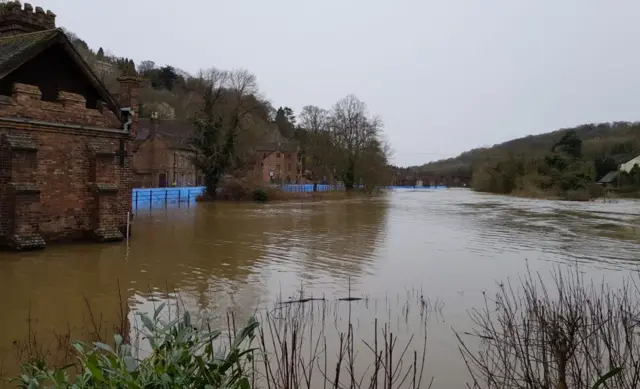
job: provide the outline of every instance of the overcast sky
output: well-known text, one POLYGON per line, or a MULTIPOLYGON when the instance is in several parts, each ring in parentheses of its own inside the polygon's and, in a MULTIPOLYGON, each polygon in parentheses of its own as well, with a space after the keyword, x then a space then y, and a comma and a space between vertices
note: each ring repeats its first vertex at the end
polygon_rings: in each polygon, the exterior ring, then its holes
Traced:
POLYGON ((471 148, 498 143, 517 137, 590 122, 640 119, 640 0, 294 0, 195 0, 182 2, 163 0, 33 0, 33 4, 50 9, 58 15, 58 24, 76 33, 94 48, 102 47, 115 55, 175 66, 190 72, 213 66, 225 69, 244 67, 257 75, 261 89, 275 106, 290 106, 297 112, 307 103, 328 108, 336 101, 351 92, 367 103, 372 112, 383 117, 387 137, 395 152, 393 162, 400 165, 413 165, 456 155, 471 148))

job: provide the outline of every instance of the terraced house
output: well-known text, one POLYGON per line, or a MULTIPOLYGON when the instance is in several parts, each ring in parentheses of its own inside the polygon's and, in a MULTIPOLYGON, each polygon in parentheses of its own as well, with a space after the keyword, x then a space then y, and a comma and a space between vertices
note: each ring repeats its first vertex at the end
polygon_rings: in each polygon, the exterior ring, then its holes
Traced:
POLYGON ((63 32, 56 28, 54 13, 16 1, 0 4, 0 246, 21 249, 42 248, 49 242, 89 239, 104 241, 123 239, 131 203, 132 172, 130 167, 136 120, 134 110, 140 81, 133 73, 119 78, 120 88, 117 99, 111 95, 84 61, 63 32))
POLYGON ((162 120, 155 118, 139 120, 136 132, 137 136, 135 143, 133 161, 134 186, 139 188, 200 186, 203 182, 202 174, 196 169, 195 160, 197 153, 190 141, 194 131, 193 124, 185 120, 162 120))

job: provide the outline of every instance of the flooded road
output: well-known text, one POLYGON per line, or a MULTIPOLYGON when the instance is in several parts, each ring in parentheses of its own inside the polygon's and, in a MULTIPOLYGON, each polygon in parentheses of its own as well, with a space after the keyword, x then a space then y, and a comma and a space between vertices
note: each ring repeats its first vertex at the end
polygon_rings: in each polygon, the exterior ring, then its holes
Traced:
MULTIPOLYGON (((129 249, 125 244, 52 246, 41 252, 0 254, 0 359, 4 372, 15 373, 15 342, 36 332, 46 339, 63 330, 81 331, 89 323, 101 321, 101 331, 108 331, 118 323, 118 300, 124 298, 132 311, 150 309, 154 302, 166 298, 166 291, 176 292, 186 307, 192 312, 217 312, 229 308, 246 317, 262 305, 295 295, 302 286, 306 296, 344 297, 349 295, 367 297, 374 301, 387 301, 377 306, 376 315, 396 316, 402 296, 415 292, 442 303, 438 317, 429 324, 427 375, 436 375, 434 387, 462 386, 467 378, 451 328, 465 330, 469 323, 466 310, 482 303, 482 292, 494 290, 497 281, 521 275, 528 269, 546 271, 558 264, 576 264, 591 278, 616 277, 635 271, 640 257, 640 201, 572 203, 511 198, 478 194, 465 190, 400 190, 378 198, 357 198, 341 201, 269 204, 200 204, 191 208, 145 211, 137 213, 129 249), (88 315, 87 305, 93 308, 94 318, 88 315)), ((372 319, 370 307, 358 313, 358 319, 364 322, 372 319)), ((416 331, 408 319, 403 331, 416 331)))

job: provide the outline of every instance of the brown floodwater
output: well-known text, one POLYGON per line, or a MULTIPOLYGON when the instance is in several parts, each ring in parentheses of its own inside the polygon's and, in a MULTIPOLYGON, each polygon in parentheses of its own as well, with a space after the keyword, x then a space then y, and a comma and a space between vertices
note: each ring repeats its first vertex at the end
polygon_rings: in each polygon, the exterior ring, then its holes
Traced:
POLYGON ((420 322, 403 310, 403 301, 419 293, 434 302, 437 312, 427 325, 429 336, 425 376, 435 376, 434 387, 459 387, 469 380, 458 352, 452 329, 469 330, 467 310, 482 303, 482 292, 494 290, 498 281, 523 275, 527 268, 545 272, 557 265, 576 265, 591 278, 612 280, 636 270, 640 252, 640 201, 574 203, 532 200, 479 194, 466 190, 398 190, 381 197, 317 202, 262 204, 236 203, 199 204, 186 208, 138 211, 133 228, 133 235, 127 249, 126 244, 52 246, 41 252, 0 253, 0 368, 7 374, 16 374, 16 344, 35 333, 42 341, 42 348, 54 343, 54 334, 68 330, 86 334, 91 322, 100 322, 106 332, 118 322, 118 300, 125 300, 132 316, 136 311, 150 311, 160 300, 177 299, 191 312, 213 314, 232 309, 242 319, 279 298, 287 299, 303 288, 305 296, 336 298, 351 296, 367 297, 369 302, 355 309, 358 322, 370 323, 375 315, 397 322, 398 333, 420 332, 420 322))

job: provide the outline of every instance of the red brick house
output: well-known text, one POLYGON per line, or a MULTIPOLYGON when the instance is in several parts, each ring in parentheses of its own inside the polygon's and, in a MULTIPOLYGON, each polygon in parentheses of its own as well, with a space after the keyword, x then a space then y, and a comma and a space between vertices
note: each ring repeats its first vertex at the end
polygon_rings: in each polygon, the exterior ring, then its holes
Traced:
POLYGON ((203 180, 195 165, 196 151, 190 143, 190 139, 193 134, 193 124, 184 120, 139 119, 133 157, 134 186, 147 188, 176 186, 180 187, 189 186, 198 186, 202 184, 203 180))
POLYGON ((300 166, 298 154, 299 146, 297 142, 289 141, 275 142, 262 144, 256 147, 257 159, 258 161, 254 167, 254 178, 262 182, 267 183, 281 184, 286 183, 295 183, 299 181, 300 177, 300 166))
POLYGON ((136 120, 134 109, 140 80, 134 76, 120 77, 119 102, 108 92, 62 31, 56 28, 54 13, 17 2, 0 3, 0 247, 19 249, 41 248, 48 242, 88 239, 107 241, 122 239, 131 205, 132 172, 130 167, 136 120))

